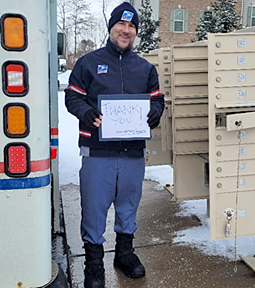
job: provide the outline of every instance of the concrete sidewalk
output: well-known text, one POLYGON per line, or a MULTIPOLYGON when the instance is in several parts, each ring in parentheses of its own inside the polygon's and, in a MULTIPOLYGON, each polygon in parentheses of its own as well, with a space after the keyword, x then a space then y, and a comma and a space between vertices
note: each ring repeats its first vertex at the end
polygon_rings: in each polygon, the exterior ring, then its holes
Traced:
MULTIPOLYGON (((213 287, 222 288, 255 288, 255 280, 254 273, 243 261, 238 261, 237 266, 237 273, 233 271, 234 263, 223 257, 219 256, 211 256, 201 253, 198 249, 171 243, 175 232, 191 227, 200 225, 199 220, 195 217, 184 217, 176 216, 176 212, 180 211, 179 203, 173 200, 170 194, 164 189, 159 191, 157 188, 158 183, 149 181, 144 181, 143 190, 143 195, 139 209, 137 219, 137 224, 139 228, 135 234, 134 244, 136 252, 146 269, 146 277, 139 279, 128 279, 119 271, 113 268, 113 264, 115 240, 115 233, 113 232, 114 214, 114 209, 110 207, 107 224, 107 230, 105 234, 106 242, 104 243, 105 255, 104 261, 106 273, 106 288, 201 288, 209 288, 213 287)), ((61 187, 65 227, 66 232, 68 260, 71 288, 83 288, 84 251, 82 248, 83 243, 80 239, 80 205, 79 186, 70 184, 61 187)))

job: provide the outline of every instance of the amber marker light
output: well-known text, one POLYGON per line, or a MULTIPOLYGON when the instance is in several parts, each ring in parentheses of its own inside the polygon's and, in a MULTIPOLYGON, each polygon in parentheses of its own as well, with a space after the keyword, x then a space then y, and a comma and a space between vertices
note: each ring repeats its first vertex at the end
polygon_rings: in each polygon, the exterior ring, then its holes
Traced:
POLYGON ((22 15, 16 14, 4 14, 1 18, 1 43, 3 47, 7 50, 12 50, 21 51, 26 49, 27 45, 27 24, 26 20, 22 15))
POLYGON ((20 103, 11 103, 13 104, 8 104, 4 107, 3 112, 4 110, 4 131, 6 136, 12 138, 19 138, 27 136, 29 132, 29 111, 28 107, 24 104, 20 103))

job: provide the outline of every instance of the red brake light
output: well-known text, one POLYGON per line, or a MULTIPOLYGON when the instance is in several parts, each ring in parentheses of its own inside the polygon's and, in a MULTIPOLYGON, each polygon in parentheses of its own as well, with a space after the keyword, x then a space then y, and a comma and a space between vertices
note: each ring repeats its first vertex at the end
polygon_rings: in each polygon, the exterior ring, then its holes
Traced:
POLYGON ((29 170, 30 165, 29 164, 29 149, 27 145, 23 143, 14 143, 7 145, 5 148, 5 172, 8 176, 17 177, 22 177, 28 175, 30 171, 29 170))

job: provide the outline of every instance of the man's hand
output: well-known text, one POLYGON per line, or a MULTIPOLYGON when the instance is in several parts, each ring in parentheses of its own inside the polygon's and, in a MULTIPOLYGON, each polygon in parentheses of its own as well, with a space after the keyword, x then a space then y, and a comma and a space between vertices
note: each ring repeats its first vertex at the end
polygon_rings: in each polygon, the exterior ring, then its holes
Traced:
POLYGON ((101 124, 102 115, 100 111, 97 109, 94 108, 87 111, 84 116, 84 123, 91 128, 99 127, 101 124))
POLYGON ((160 120, 160 117, 158 113, 155 108, 151 108, 147 116, 148 118, 147 123, 148 123, 150 128, 152 129, 156 128, 159 124, 160 120))

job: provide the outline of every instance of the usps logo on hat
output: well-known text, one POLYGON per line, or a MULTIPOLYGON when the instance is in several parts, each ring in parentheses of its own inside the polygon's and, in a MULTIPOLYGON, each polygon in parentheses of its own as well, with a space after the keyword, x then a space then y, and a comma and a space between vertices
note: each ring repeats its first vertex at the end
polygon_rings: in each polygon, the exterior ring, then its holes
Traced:
POLYGON ((129 11, 124 11, 121 18, 122 21, 127 21, 131 22, 134 15, 134 13, 129 11))
POLYGON ((97 74, 107 73, 108 69, 108 65, 98 65, 97 74))

